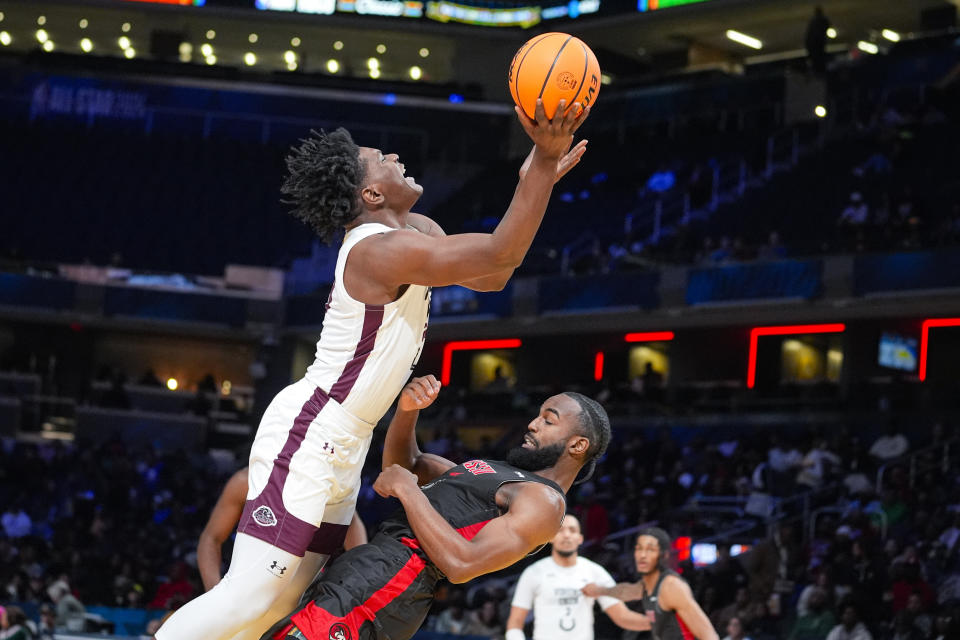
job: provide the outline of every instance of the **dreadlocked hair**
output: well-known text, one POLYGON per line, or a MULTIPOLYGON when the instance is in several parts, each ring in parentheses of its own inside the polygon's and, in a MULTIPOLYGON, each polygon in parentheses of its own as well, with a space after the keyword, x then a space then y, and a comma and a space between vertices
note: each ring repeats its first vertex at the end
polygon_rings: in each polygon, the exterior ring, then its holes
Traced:
POLYGON ((339 231, 360 214, 360 201, 359 194, 365 173, 365 167, 359 156, 359 149, 348 131, 342 127, 330 132, 311 130, 309 137, 300 140, 301 145, 292 147, 285 160, 288 173, 281 186, 281 193, 288 197, 281 202, 294 206, 291 214, 312 228, 325 243, 330 244, 339 231))
POLYGON ((596 465, 596 461, 605 453, 611 438, 611 425, 606 411, 598 402, 577 392, 565 392, 564 394, 577 402, 581 409, 579 420, 580 427, 579 434, 587 438, 590 443, 586 453, 586 459, 589 464, 587 471, 583 478, 577 481, 577 485, 586 481, 593 475, 596 465))

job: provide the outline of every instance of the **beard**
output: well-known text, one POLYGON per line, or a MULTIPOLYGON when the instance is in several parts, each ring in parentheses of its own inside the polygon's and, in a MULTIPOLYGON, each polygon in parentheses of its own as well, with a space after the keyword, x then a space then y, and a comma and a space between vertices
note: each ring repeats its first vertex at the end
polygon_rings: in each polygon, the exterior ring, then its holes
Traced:
POLYGON ((562 455, 565 449, 565 443, 558 442, 551 445, 535 449, 526 449, 522 447, 515 447, 507 453, 506 462, 510 465, 523 470, 534 472, 543 470, 554 466, 562 455))
POLYGON ((571 557, 577 553, 577 550, 562 551, 554 548, 554 552, 561 557, 566 558, 571 557))

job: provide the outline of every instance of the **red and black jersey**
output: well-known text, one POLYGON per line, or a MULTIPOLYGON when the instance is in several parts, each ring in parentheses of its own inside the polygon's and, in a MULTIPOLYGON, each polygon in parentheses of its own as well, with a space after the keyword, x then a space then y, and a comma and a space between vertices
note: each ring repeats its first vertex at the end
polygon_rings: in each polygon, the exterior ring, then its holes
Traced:
MULTIPOLYGON (((535 482, 551 487, 564 497, 564 492, 556 483, 531 472, 521 470, 502 462, 482 460, 472 460, 452 468, 434 480, 421 487, 436 511, 455 529, 468 540, 473 538, 490 520, 501 515, 496 500, 496 493, 503 484, 517 482, 535 482)), ((378 530, 398 540, 414 540, 414 535, 404 511, 402 509, 382 523, 378 530)))
MULTIPOLYGON (((264 634, 263 640, 295 639, 304 640, 407 640, 417 632, 431 608, 437 583, 444 577, 421 548, 402 509, 382 523, 370 543, 353 548, 328 566, 307 591, 308 602, 264 634)), ((432 506, 455 529, 469 541, 490 521, 502 514, 495 500, 498 489, 506 483, 535 482, 551 487, 564 497, 564 491, 553 481, 500 462, 481 460, 472 460, 456 466, 422 487, 432 506)))

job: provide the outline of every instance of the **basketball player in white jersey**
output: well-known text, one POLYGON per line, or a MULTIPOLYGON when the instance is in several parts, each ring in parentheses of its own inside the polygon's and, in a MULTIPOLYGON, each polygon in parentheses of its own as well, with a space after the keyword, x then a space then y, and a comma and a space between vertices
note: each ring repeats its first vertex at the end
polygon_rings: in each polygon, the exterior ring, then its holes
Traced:
POLYGON ((584 595, 581 590, 587 583, 612 587, 616 583, 603 567, 578 555, 578 549, 584 540, 577 517, 568 514, 564 517, 561 527, 551 542, 551 555, 527 567, 521 575, 516 587, 506 628, 506 640, 525 640, 523 629, 528 613, 532 608, 534 616, 533 640, 594 640, 594 602, 598 603, 615 624, 626 630, 643 631, 650 629, 650 623, 646 615, 630 610, 622 601, 606 596, 595 598, 584 595))
POLYGON ((534 144, 509 207, 493 233, 447 235, 430 219, 410 211, 424 190, 406 172, 397 155, 357 146, 345 129, 311 135, 287 157, 288 175, 281 189, 297 216, 327 242, 345 229, 315 360, 304 377, 277 394, 262 418, 250 455, 247 501, 239 524, 229 571, 217 585, 173 614, 155 636, 160 640, 219 640, 257 638, 277 620, 288 614, 301 593, 292 593, 311 581, 331 553, 340 547, 353 513, 360 484, 360 474, 373 429, 402 389, 419 357, 427 326, 431 287, 457 284, 481 291, 502 289, 528 250, 541 223, 554 183, 581 159, 586 141, 571 149, 573 135, 590 113, 575 103, 568 111, 563 101, 551 121, 539 100, 534 120, 516 108, 518 119, 534 144))

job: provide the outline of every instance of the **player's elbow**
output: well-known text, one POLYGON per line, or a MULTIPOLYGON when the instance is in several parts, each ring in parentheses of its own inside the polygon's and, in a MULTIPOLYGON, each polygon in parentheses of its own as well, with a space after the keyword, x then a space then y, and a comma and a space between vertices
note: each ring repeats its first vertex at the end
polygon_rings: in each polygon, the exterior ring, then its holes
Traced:
POLYGON ((448 581, 454 584, 462 584, 468 582, 479 575, 474 569, 469 562, 458 559, 450 559, 442 570, 448 581))

